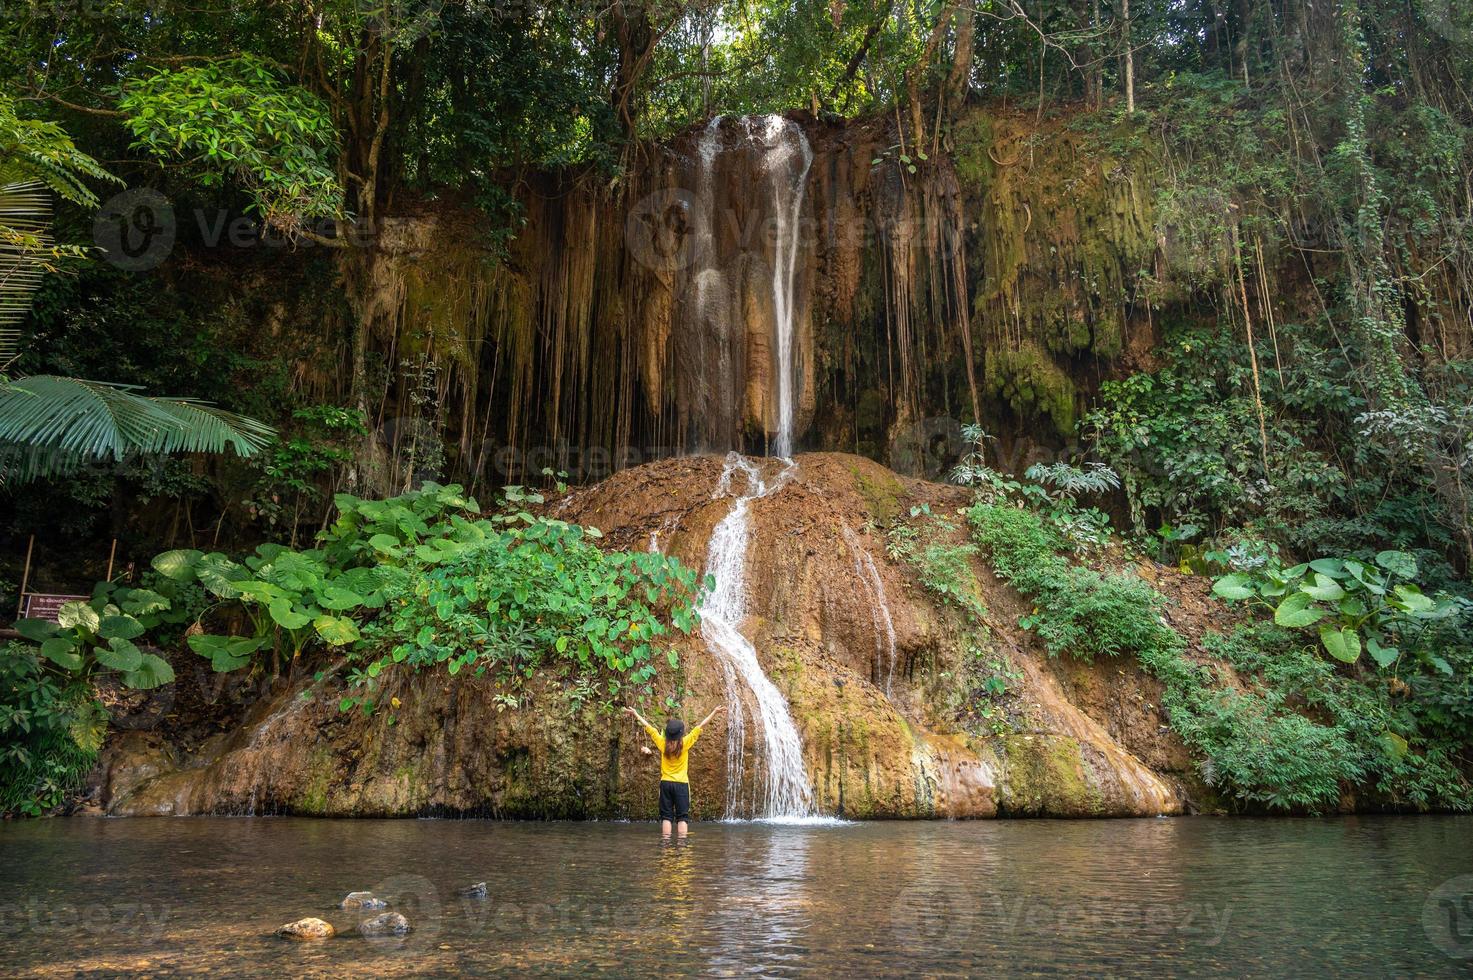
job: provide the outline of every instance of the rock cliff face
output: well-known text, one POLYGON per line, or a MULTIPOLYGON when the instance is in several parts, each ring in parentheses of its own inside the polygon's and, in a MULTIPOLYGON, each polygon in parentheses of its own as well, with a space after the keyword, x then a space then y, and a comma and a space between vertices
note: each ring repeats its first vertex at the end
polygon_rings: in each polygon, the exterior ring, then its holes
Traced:
MULTIPOLYGON (((978 563, 975 572, 984 615, 978 623, 930 597, 909 565, 888 559, 884 534, 874 529, 921 504, 946 515, 967 501, 958 489, 904 478, 871 461, 840 454, 806 454, 780 490, 750 501, 745 617, 738 627, 791 711, 816 812, 856 817, 1127 816, 1183 812, 1193 781, 1191 761, 1157 709, 1156 683, 1126 663, 1088 663, 1049 658, 1016 623, 1028 608, 978 563), (982 693, 983 673, 1004 677, 1005 692, 982 693), (990 718, 977 714, 979 698, 991 705, 990 718)), ((575 679, 543 676, 509 708, 488 680, 435 674, 390 676, 379 700, 400 705, 371 715, 338 712, 339 681, 304 682, 254 706, 239 727, 183 755, 151 735, 132 732, 108 748, 104 806, 111 814, 292 813, 335 815, 477 814, 510 817, 653 817, 659 766, 640 752, 645 736, 627 719, 582 700, 575 679)), ((704 455, 632 468, 554 503, 555 516, 599 527, 612 547, 661 549, 703 568, 712 531, 734 506, 730 495, 715 493, 723 473, 723 458, 704 455)), ((762 728, 750 690, 739 687, 731 712, 746 721, 740 744, 728 740, 728 720, 717 720, 692 753, 693 808, 697 818, 752 814, 764 778, 762 728)), ((730 689, 722 662, 698 635, 682 640, 682 669, 663 683, 682 686, 690 715, 725 701, 730 689)), ((753 460, 770 472, 781 461, 753 460)))

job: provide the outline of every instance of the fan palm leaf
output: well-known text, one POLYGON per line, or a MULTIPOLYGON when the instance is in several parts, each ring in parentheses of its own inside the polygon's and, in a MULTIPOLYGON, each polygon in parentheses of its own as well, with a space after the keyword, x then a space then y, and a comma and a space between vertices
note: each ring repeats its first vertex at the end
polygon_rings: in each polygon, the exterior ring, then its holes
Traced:
POLYGON ((27 377, 0 386, 0 475, 6 483, 63 474, 91 461, 120 460, 131 453, 221 453, 231 449, 239 456, 253 456, 275 438, 274 429, 260 422, 193 399, 149 397, 139 393, 138 387, 43 375, 27 377))

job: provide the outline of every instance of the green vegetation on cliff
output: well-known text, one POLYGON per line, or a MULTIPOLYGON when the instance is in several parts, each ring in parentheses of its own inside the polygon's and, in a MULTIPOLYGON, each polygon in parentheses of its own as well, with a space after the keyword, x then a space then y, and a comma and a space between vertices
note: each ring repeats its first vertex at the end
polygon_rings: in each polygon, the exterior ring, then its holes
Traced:
POLYGON ((1468 664, 1473 652, 1456 632, 1438 637, 1452 644, 1439 647, 1463 663, 1452 675, 1418 672, 1414 682, 1374 669, 1347 675, 1317 655, 1309 637, 1264 624, 1241 627, 1228 635, 1210 634, 1197 651, 1161 617, 1169 599, 1127 571, 1099 571, 1067 560, 1068 544, 1037 512, 1009 504, 979 503, 967 513, 974 538, 999 574, 1037 604, 1025 621, 1053 654, 1086 658, 1130 656, 1165 685, 1162 704, 1173 728, 1200 757, 1201 775, 1232 805, 1317 811, 1332 808, 1366 788, 1372 791, 1367 803, 1393 806, 1473 808, 1473 786, 1460 768, 1473 718, 1462 708, 1450 715, 1448 705, 1466 704, 1468 664))

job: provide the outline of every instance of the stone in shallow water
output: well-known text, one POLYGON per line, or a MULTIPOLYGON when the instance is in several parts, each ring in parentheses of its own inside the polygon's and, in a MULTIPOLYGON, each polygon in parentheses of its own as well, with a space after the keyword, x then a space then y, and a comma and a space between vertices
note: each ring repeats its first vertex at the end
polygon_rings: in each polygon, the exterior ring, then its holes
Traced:
POLYGON ((275 934, 283 938, 304 941, 329 939, 335 935, 335 930, 332 925, 318 918, 308 917, 284 925, 278 928, 275 934))
POLYGON ((375 897, 370 891, 355 891, 349 893, 340 904, 339 908, 348 909, 374 910, 387 908, 387 901, 375 897))
POLYGON ((396 912, 386 912, 363 921, 358 926, 359 933, 365 936, 404 935, 411 931, 411 926, 405 916, 396 912))
POLYGON ((480 899, 487 897, 488 891, 487 881, 482 881, 470 886, 459 890, 460 895, 466 897, 480 899))

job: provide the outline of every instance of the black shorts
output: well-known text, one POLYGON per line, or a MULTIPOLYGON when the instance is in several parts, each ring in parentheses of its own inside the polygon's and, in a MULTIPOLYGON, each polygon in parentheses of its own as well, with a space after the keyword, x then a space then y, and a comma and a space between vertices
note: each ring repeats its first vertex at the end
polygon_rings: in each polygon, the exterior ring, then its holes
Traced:
POLYGON ((689 822, 690 812, 690 796, 688 783, 665 780, 660 781, 659 814, 662 820, 680 821, 689 822))

